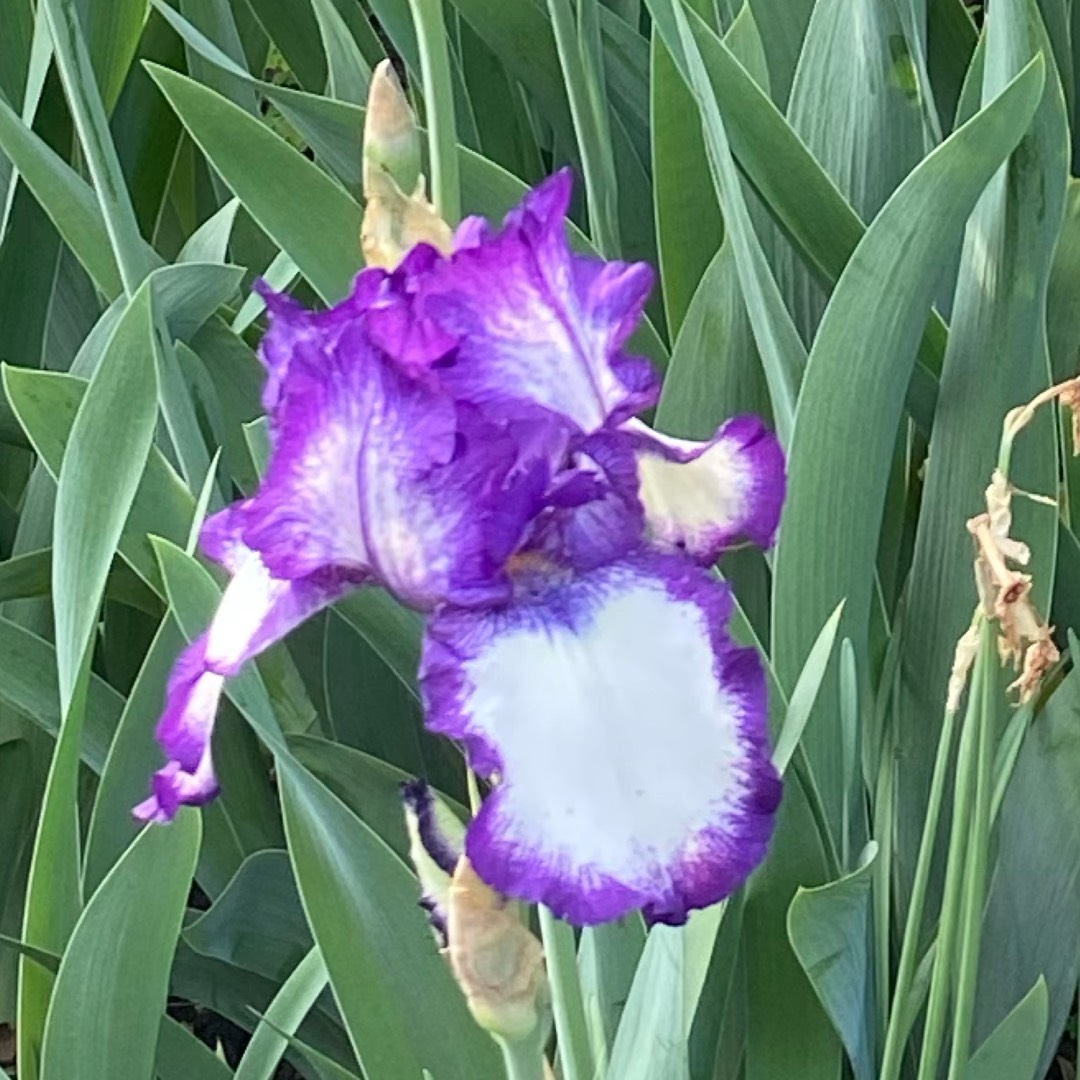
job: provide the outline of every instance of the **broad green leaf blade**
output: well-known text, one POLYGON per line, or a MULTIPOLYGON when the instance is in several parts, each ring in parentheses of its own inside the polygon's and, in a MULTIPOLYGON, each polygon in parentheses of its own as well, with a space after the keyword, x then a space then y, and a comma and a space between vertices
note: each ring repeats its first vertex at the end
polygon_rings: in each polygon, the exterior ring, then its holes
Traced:
POLYGON ((276 983, 283 982, 312 948, 313 940, 305 918, 287 854, 281 850, 263 850, 249 856, 208 911, 200 915, 184 928, 184 942, 200 954, 264 976, 276 983))
POLYGON ((354 276, 362 266, 359 239, 362 211, 355 201, 311 162, 262 123, 220 95, 175 72, 152 65, 147 67, 196 143, 251 216, 293 261, 327 303, 346 296, 354 276))
POLYGON ((859 861, 858 869, 834 882, 812 889, 799 889, 788 912, 788 935, 796 955, 844 1043, 856 1080, 873 1080, 875 1073, 875 1045, 873 994, 874 977, 871 947, 871 893, 877 844, 872 840, 859 861))
POLYGON ((154 1066, 158 1080, 192 1080, 197 1077, 201 1080, 227 1080, 234 1075, 227 1065, 206 1045, 181 1024, 166 1015, 162 1020, 154 1066))
POLYGON ((453 0, 453 6, 512 74, 529 90, 545 121, 552 125, 564 152, 575 146, 573 125, 551 24, 545 16, 542 5, 530 4, 506 4, 498 0, 453 0))
MULTIPOLYGON (((822 0, 815 6, 806 35, 788 106, 788 121, 863 221, 870 221, 923 155, 925 143, 916 75, 897 6, 872 0, 822 0)), ((792 310, 804 340, 812 341, 827 297, 789 247, 782 252, 781 273, 792 310)))
POLYGON ((235 1072, 236 1080, 273 1080, 278 1065, 289 1044, 287 1039, 294 1034, 302 1021, 328 983, 327 969, 318 948, 313 948, 289 976, 262 1018, 235 1072))
POLYGON ((619 188, 611 140, 611 125, 603 82, 603 71, 599 55, 599 27, 594 0, 578 3, 577 20, 570 0, 546 0, 575 131, 577 149, 581 159, 591 238, 606 258, 614 258, 621 250, 618 219, 619 188), (593 33, 582 33, 582 27, 591 11, 593 33))
POLYGON ((188 239, 177 257, 177 262, 218 264, 226 262, 229 243, 237 213, 240 208, 240 200, 235 198, 228 202, 206 220, 188 239))
POLYGON ((815 5, 813 0, 753 0, 753 7, 766 50, 773 98, 782 109, 786 104, 802 51, 802 46, 808 23, 815 5))
POLYGON ((714 944, 728 903, 723 902, 703 910, 692 912, 687 923, 679 927, 657 925, 650 930, 633 981, 612 1050, 606 1080, 685 1080, 689 1074, 688 1040, 707 974, 714 944))
MULTIPOLYGON (((148 537, 152 532, 182 543, 187 537, 194 508, 194 498, 157 448, 152 447, 143 478, 136 493, 119 542, 119 550, 124 559, 149 586, 160 593, 162 588, 157 562, 148 537)), ((7 397, 41 461, 53 477, 59 476, 75 416, 86 390, 87 383, 82 379, 60 373, 3 368, 3 382, 7 397)))
POLYGON ((598 1062, 603 1066, 613 1044, 631 992, 636 970, 641 959, 646 940, 646 932, 641 918, 635 913, 613 922, 585 928, 581 932, 578 954, 578 963, 586 1016, 598 1062))
MULTIPOLYGON (((660 281, 670 337, 675 340, 706 270, 713 261, 723 239, 723 220, 714 192, 700 120, 694 100, 657 28, 652 33, 651 92, 652 172, 660 281)), ((767 83, 764 58, 751 7, 746 4, 725 39, 746 69, 763 83, 767 83)), ((691 6, 703 18, 708 16, 708 5, 702 0, 697 0, 691 6)), ((717 363, 717 371, 725 366, 717 363)))
MULTIPOLYGON (((302 735, 289 738, 289 745, 299 762, 309 770, 396 853, 406 866, 411 866, 408 853, 409 843, 402 806, 400 785, 411 778, 409 774, 378 758, 355 748, 312 736, 302 735)), ((469 817, 467 809, 440 791, 439 796, 466 822, 469 817)))
MULTIPOLYGON (((62 726, 56 675, 55 649, 49 642, 11 620, 0 617, 0 653, 5 659, 0 668, 0 704, 25 717, 52 736, 56 736, 62 726)), ((90 683, 80 751, 83 761, 95 772, 100 772, 104 765, 111 739, 124 707, 124 698, 103 680, 92 674, 90 683)))
MULTIPOLYGON (((1074 285, 1080 276, 1080 180, 1070 178, 1067 189, 1065 212, 1055 252, 1048 288, 1046 318, 1051 371, 1054 382, 1062 381, 1076 374, 1076 358, 1080 353, 1080 298, 1074 285)), ((1067 423, 1062 423, 1061 455, 1066 481, 1063 504, 1065 522, 1076 532, 1080 527, 1080 460, 1072 453, 1070 432, 1067 423)), ((1060 569, 1055 584, 1056 589, 1062 576, 1060 569)))
POLYGON ((87 835, 83 875, 84 893, 92 894, 138 833, 139 825, 130 811, 145 796, 150 776, 161 764, 161 752, 153 737, 153 729, 164 698, 168 675, 184 641, 174 621, 167 617, 161 624, 127 700, 101 773, 87 835))
MULTIPOLYGON (((125 292, 131 297, 154 264, 143 241, 109 127, 105 105, 98 87, 75 0, 41 0, 40 15, 47 18, 54 45, 56 63, 62 80, 74 122, 98 199, 125 292)), ((132 9, 132 0, 124 0, 112 10, 132 9)))
POLYGON ((71 167, 26 125, 4 100, 0 97, 0 149, 14 163, 20 175, 103 294, 112 299, 122 292, 121 280, 104 221, 93 191, 71 167))
POLYGON ((184 810, 170 828, 148 826, 114 867, 90 901, 73 932, 58 973, 45 1035, 41 1080, 111 1080, 120 1075, 149 1076, 153 1068, 161 1018, 166 1002, 170 969, 198 851, 201 828, 197 811, 184 810))
POLYGON ((915 71, 898 7, 866 0, 823 0, 815 5, 804 42, 787 112, 789 123, 863 220, 870 221, 926 150, 915 71))
POLYGON ((844 608, 842 599, 824 624, 808 654, 789 697, 783 724, 778 735, 773 754, 773 762, 778 771, 783 775, 802 739, 805 729, 829 667, 837 634, 844 608))
POLYGON ((693 100, 658 31, 654 28, 652 38, 651 109, 652 129, 652 163, 660 277, 669 332, 673 341, 677 336, 697 286, 723 240, 723 220, 714 194, 701 133, 701 125, 693 100))
POLYGON ((926 7, 927 35, 927 62, 942 130, 946 132, 951 130, 956 113, 962 87, 979 34, 964 0, 928 0, 926 7))
MULTIPOLYGON (((65 710, 51 760, 34 842, 23 911, 22 939, 26 944, 60 954, 64 952, 82 909, 83 899, 79 879, 81 848, 78 811, 79 752, 85 709, 89 663, 84 664, 69 708, 65 710)), ((43 1077, 43 1045, 47 1030, 47 1017, 54 986, 54 973, 29 956, 19 958, 16 1040, 20 1074, 24 1080, 38 1080, 43 1077)))
MULTIPOLYGON (((828 289, 837 280, 865 230, 862 221, 752 77, 705 22, 687 8, 686 17, 695 38, 737 162, 779 226, 828 289)), ((690 78, 675 16, 675 3, 683 0, 647 0, 655 23, 685 80, 690 78)), ((930 321, 920 355, 931 371, 939 370, 946 334, 944 323, 935 314, 930 321)), ((755 14, 761 16, 761 8, 755 5, 755 14)))
POLYGON ((331 983, 355 1050, 369 1080, 417 1076, 425 1063, 443 1080, 494 1080, 502 1075, 499 1055, 492 1040, 474 1024, 417 904, 418 885, 414 877, 372 831, 300 765, 289 759, 279 758, 279 773, 290 854, 308 919, 328 967, 331 983))
MULTIPOLYGON (((241 76, 247 75, 251 67, 264 65, 269 58, 264 44, 262 57, 253 61, 247 57, 238 21, 245 16, 244 8, 227 0, 178 0, 185 18, 200 30, 236 67, 241 76)), ((199 82, 219 92, 253 115, 257 114, 259 106, 258 98, 248 79, 233 79, 218 66, 208 62, 185 41, 184 50, 187 73, 199 82)), ((155 12, 164 18, 164 9, 158 5, 155 12)))
POLYGON ((656 424, 664 432, 682 437, 703 440, 708 439, 726 418, 745 412, 768 416, 771 408, 743 298, 729 237, 707 267, 687 310, 676 338, 657 409, 656 424))
MULTIPOLYGON (((1048 280, 1062 220, 1068 169, 1065 113, 1058 78, 1050 70, 1035 116, 1015 153, 986 190, 967 229, 932 439, 911 572, 908 621, 920 630, 905 641, 899 751, 908 767, 898 776, 898 865, 913 868, 921 812, 929 786, 936 732, 955 643, 967 625, 974 600, 970 540, 963 523, 985 508, 984 492, 996 462, 1004 415, 1048 385, 1046 314, 1048 280)), ((1001 0, 988 24, 982 98, 988 101, 1037 53, 1045 63, 1051 57, 1034 0, 1001 0)), ((1033 602, 1045 612, 1052 594, 1057 510, 1019 499, 1014 511, 1014 535, 1022 537, 1032 550, 1033 602)), ((1024 490, 1054 495, 1056 489, 1055 432, 1051 414, 1045 410, 1018 440, 1010 478, 1024 490)), ((1032 977, 1017 993, 1030 989, 1032 977)))
MULTIPOLYGON (((1041 96, 1044 81, 1043 62, 1036 60, 978 115, 937 148, 905 181, 871 225, 835 290, 813 346, 800 396, 789 460, 789 486, 775 562, 773 661, 782 685, 791 687, 823 620, 842 598, 846 600, 841 632, 852 640, 861 669, 868 670, 868 630, 878 538, 889 472, 904 396, 936 283, 935 274, 988 181, 1022 137, 1041 96), (834 483, 838 469, 845 473, 845 484, 834 483)), ((826 798, 831 822, 839 824, 841 783, 839 714, 826 708, 808 729, 805 746, 826 798)))
POLYGON ((805 359, 805 351, 769 266, 752 222, 732 155, 724 122, 701 54, 680 0, 676 0, 677 5, 673 10, 689 74, 689 83, 701 113, 706 145, 722 207, 750 323, 762 362, 769 391, 774 419, 780 439, 786 446, 790 438, 797 390, 805 359))
POLYGON ((123 86, 143 30, 146 12, 146 0, 118 0, 102 5, 89 0, 76 0, 74 7, 78 13, 85 37, 87 50, 106 113, 111 113, 123 86))
POLYGON ((51 549, 44 549, 17 555, 0 563, 0 602, 17 599, 48 595, 51 581, 51 549))
POLYGON ((348 27, 332 0, 310 0, 317 20, 327 64, 327 96, 361 105, 366 103, 371 71, 348 27))
POLYGON ((1039 1055, 1047 1028, 1048 998, 1045 980, 1041 976, 1028 993, 1002 1021, 975 1053, 964 1071, 963 1080, 1017 1080, 1038 1077, 1039 1055))
POLYGON ((1041 1078, 1049 1070, 1073 1003, 1080 964, 1075 944, 1080 938, 1080 894, 1075 886, 1080 877, 1080 839, 1070 825, 1080 811, 1080 791, 1074 781, 1080 766, 1080 734, 1076 725, 1080 709, 1080 681, 1074 671, 1060 684, 1028 730, 1000 811, 1000 850, 986 910, 973 1043, 989 1038, 1036 979, 1045 979, 1048 1002, 1048 1020, 1033 1074, 1041 1078))
POLYGON ((71 701, 78 673, 91 642, 107 575, 149 454, 157 419, 157 380, 153 357, 155 345, 151 289, 146 286, 125 312, 86 391, 72 425, 69 446, 60 469, 54 527, 52 582, 61 708, 65 713, 71 701), (111 498, 103 499, 100 492, 108 490, 111 498))

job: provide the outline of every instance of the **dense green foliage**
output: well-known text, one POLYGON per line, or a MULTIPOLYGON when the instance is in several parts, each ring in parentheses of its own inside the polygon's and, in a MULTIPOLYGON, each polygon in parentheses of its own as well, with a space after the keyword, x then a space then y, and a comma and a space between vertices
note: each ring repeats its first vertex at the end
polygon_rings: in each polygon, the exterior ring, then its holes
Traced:
POLYGON ((767 414, 788 450, 789 495, 775 552, 735 551, 720 566, 739 598, 739 634, 767 659, 777 763, 790 767, 770 857, 741 892, 676 929, 628 921, 583 931, 575 943, 565 926, 545 925, 557 1029, 547 1053, 563 1080, 935 1080, 1041 1080, 1051 1068, 1076 999, 1080 959, 1080 688, 1073 630, 1080 632, 1080 479, 1064 411, 1049 403, 999 456, 1006 413, 1076 372, 1080 347, 1080 182, 1070 177, 1080 71, 1080 2, 991 0, 984 13, 956 0, 147 0, 0 0, 0 1022, 17 1037, 19 1080, 258 1080, 287 1062, 306 1080, 499 1080, 507 1069, 494 1041, 475 1024, 419 909, 397 783, 420 774, 462 807, 470 800, 460 751, 424 731, 415 682, 420 620, 376 589, 355 594, 303 627, 229 683, 214 748, 223 796, 166 828, 138 829, 130 814, 160 757, 152 735, 172 660, 211 617, 224 579, 194 551, 204 513, 254 488, 265 458, 256 276, 313 304, 341 299, 361 264, 361 140, 370 71, 390 53, 431 136, 427 170, 441 211, 499 218, 532 183, 567 161, 578 169, 577 240, 608 257, 652 262, 658 283, 635 345, 666 372, 655 423, 668 433, 700 439, 737 411, 767 414), (955 648, 978 603, 967 520, 985 510, 985 491, 999 462, 1017 489, 1014 534, 1031 548, 1032 602, 1053 627, 1060 652, 1030 702, 1017 709, 984 624, 967 707, 944 710, 955 648), (192 1032, 227 1031, 218 1055, 192 1032))

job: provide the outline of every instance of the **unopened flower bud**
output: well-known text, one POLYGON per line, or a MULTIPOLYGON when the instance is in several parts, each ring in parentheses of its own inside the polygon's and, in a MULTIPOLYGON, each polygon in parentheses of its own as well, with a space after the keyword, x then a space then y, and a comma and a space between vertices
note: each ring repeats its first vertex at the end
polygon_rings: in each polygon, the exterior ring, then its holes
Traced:
POLYGON ((425 910, 440 947, 447 947, 449 897, 453 873, 463 851, 465 827, 437 797, 425 781, 418 779, 401 785, 401 793, 405 808, 406 825, 410 842, 410 857, 417 872, 421 887, 420 906, 425 910))
POLYGON ((365 125, 363 152, 363 186, 366 203, 361 232, 361 243, 367 265, 393 269, 414 245, 427 242, 446 254, 452 249, 452 232, 425 197, 420 161, 420 141, 412 111, 389 61, 382 61, 375 70, 370 87, 365 125))
POLYGON ((471 1012, 479 1025, 498 1037, 511 1042, 518 1042, 534 1036, 548 1020, 549 994, 543 954, 539 941, 522 923, 513 907, 479 878, 464 855, 457 865, 450 888, 448 930, 450 959, 455 977, 465 995, 471 1012))
POLYGON ((385 59, 375 68, 370 85, 365 122, 363 148, 363 173, 365 195, 381 195, 385 178, 389 177, 400 190, 410 191, 415 188, 421 172, 421 143, 412 110, 390 61, 385 59))

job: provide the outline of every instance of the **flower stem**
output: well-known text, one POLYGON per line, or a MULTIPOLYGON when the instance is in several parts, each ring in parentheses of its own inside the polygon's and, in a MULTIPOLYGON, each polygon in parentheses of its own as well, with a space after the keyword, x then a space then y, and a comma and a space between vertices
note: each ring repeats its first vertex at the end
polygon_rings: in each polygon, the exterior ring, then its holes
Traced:
POLYGON ((419 46, 429 147, 432 200, 439 215, 451 225, 457 224, 461 215, 461 206, 454 97, 446 30, 444 22, 442 0, 409 0, 419 46))
POLYGON ((907 1005, 918 960, 920 935, 928 886, 955 729, 956 710, 946 709, 942 724, 931 783, 929 797, 905 926, 879 1080, 898 1080, 908 1030, 902 1021, 908 1012, 907 1005))
MULTIPOLYGON (((953 981, 952 968, 960 919, 967 854, 967 844, 978 747, 978 727, 983 698, 983 685, 989 678, 985 647, 980 647, 975 663, 958 753, 951 832, 937 947, 924 1031, 922 1052, 917 1076, 918 1080, 936 1080, 953 981)), ((984 622, 980 630, 981 645, 989 640, 989 626, 984 622)))
POLYGON ((507 1080, 545 1080, 545 1064, 542 1048, 533 1041, 514 1042, 497 1039, 503 1054, 507 1080))
POLYGON ((563 1080, 593 1080, 594 1067, 578 970, 573 929, 567 924, 557 919, 549 909, 542 905, 539 909, 540 924, 552 996, 552 1002, 563 1080))
MULTIPOLYGON (((993 733, 994 723, 993 680, 987 675, 982 682, 978 718, 975 793, 969 835, 962 918, 962 936, 956 987, 953 1033, 948 1077, 952 1080, 960 1080, 966 1070, 970 1049, 983 923, 991 817, 991 793, 993 785, 993 733)), ((984 630, 980 641, 981 655, 987 668, 993 645, 988 630, 984 630)))

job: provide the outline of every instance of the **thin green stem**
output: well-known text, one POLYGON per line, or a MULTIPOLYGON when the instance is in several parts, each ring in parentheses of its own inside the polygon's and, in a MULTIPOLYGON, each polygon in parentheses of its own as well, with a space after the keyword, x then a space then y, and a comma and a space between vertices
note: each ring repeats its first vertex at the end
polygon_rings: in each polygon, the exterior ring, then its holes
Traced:
POLYGON ((541 905, 539 909, 540 925, 552 997, 552 1002, 563 1080, 593 1080, 594 1066, 578 969, 573 929, 567 924, 557 919, 549 909, 541 905))
POLYGON ((439 215, 453 226, 459 221, 461 214, 460 180, 458 159, 455 111, 448 42, 441 0, 409 0, 419 46, 430 157, 432 199, 439 215))
POLYGON ((617 208, 617 184, 606 117, 606 104, 597 84, 598 74, 594 64, 587 67, 582 49, 583 41, 576 26, 570 0, 547 0, 559 58, 570 106, 585 182, 591 236, 601 254, 608 258, 618 256, 620 249, 617 208))
MULTIPOLYGON (((975 664, 958 754, 949 849, 936 955, 927 1012, 917 1080, 936 1080, 953 981, 953 964, 963 896, 967 846, 978 751, 977 727, 981 708, 983 683, 989 678, 984 650, 980 648, 975 664)), ((988 633, 984 623, 983 632, 988 633)))
MULTIPOLYGON (((975 1005, 989 854, 993 778, 994 679, 986 677, 981 688, 975 797, 968 843, 968 851, 964 890, 961 948, 957 978, 953 1033, 949 1069, 949 1080, 960 1080, 965 1072, 969 1056, 975 1005)), ((984 626, 980 641, 980 652, 985 654, 987 667, 994 647, 988 627, 984 626)))
POLYGON ((898 1080, 907 1033, 903 1020, 918 960, 920 935, 930 874, 954 735, 956 714, 954 710, 946 710, 941 729, 922 834, 904 932, 879 1080, 898 1080))
POLYGON ((498 1039, 503 1056, 507 1080, 545 1080, 543 1049, 532 1041, 518 1042, 511 1042, 498 1039))
POLYGON ((879 852, 873 868, 873 906, 875 945, 874 968, 876 975, 876 992, 880 1025, 884 1027, 888 1021, 888 1011, 890 976, 890 931, 892 923, 892 880, 895 801, 895 759, 892 753, 885 753, 882 758, 874 803, 875 835, 879 845, 879 852))
POLYGON ((474 817, 479 811, 482 804, 482 799, 478 781, 473 769, 466 765, 466 775, 470 809, 474 817))

